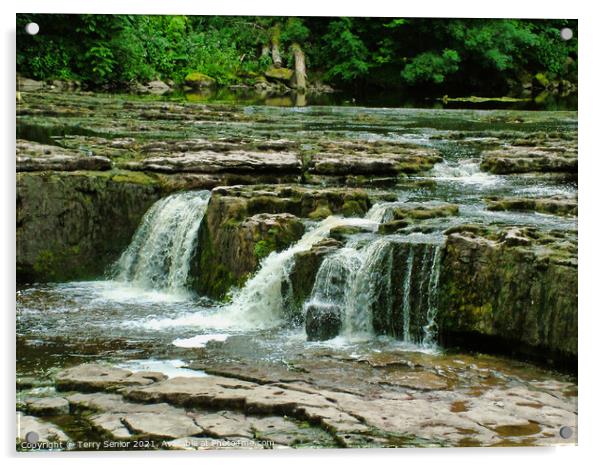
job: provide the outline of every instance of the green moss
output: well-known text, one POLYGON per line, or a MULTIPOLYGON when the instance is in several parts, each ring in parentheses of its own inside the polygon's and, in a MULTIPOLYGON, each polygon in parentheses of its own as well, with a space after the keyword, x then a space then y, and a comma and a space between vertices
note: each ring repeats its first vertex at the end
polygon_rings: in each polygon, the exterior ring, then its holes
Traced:
POLYGON ((363 228, 352 226, 339 226, 330 230, 330 237, 336 240, 340 241, 344 241, 347 237, 361 232, 363 228))
POLYGON ((299 223, 284 224, 284 227, 273 227, 268 230, 266 238, 258 240, 254 247, 254 253, 259 261, 274 251, 279 251, 287 247, 298 239, 303 233, 303 226, 299 223))
POLYGON ((74 246, 61 250, 53 249, 44 249, 39 252, 33 265, 33 270, 37 276, 44 277, 44 281, 63 281, 71 277, 87 278, 88 274, 85 271, 79 260, 80 248, 78 244, 74 246))
POLYGON ((254 251, 256 257, 260 260, 267 256, 276 249, 276 245, 273 241, 269 240, 260 240, 255 244, 254 251))
POLYGON ((249 215, 253 215, 257 213, 271 213, 294 212, 296 211, 295 205, 299 203, 291 199, 265 195, 261 195, 249 199, 247 208, 249 215))
POLYGON ((343 205, 341 210, 342 214, 346 217, 351 217, 360 216, 364 214, 367 209, 363 208, 357 200, 347 200, 343 205))
POLYGON ((54 277, 55 273, 56 263, 56 259, 55 255, 52 251, 48 250, 42 250, 38 255, 35 262, 33 266, 34 270, 39 274, 49 277, 54 277))
POLYGON ((422 220, 431 218, 444 217, 458 215, 459 211, 459 207, 454 204, 442 204, 444 205, 430 206, 407 206, 396 208, 393 212, 394 219, 399 220, 407 219, 422 220))
POLYGON ((275 68, 273 67, 268 69, 265 73, 265 77, 277 80, 284 81, 288 81, 292 78, 294 73, 293 70, 286 68, 275 68))
POLYGON ((216 80, 213 78, 203 73, 199 72, 191 72, 184 78, 184 82, 189 86, 198 88, 205 87, 211 87, 216 84, 216 80))
POLYGON ((403 228, 407 227, 411 223, 406 220, 392 220, 394 221, 387 222, 379 225, 378 232, 381 234, 388 234, 393 233, 403 228))
POLYGON ((550 81, 547 76, 543 73, 539 72, 541 73, 535 73, 534 78, 537 83, 543 87, 547 87, 550 83, 550 81))
POLYGON ((332 211, 330 209, 328 205, 323 204, 317 206, 316 209, 309 213, 308 216, 311 219, 315 220, 324 219, 331 215, 332 215, 332 211))
POLYGON ((154 177, 143 172, 135 171, 117 171, 111 179, 112 181, 120 183, 129 183, 150 186, 158 184, 158 180, 154 177))

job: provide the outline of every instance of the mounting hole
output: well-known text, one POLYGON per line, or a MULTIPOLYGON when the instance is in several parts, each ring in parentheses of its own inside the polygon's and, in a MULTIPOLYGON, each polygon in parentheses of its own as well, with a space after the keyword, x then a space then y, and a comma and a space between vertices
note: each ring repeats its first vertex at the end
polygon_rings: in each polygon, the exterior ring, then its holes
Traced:
POLYGON ((564 28, 560 30, 560 35, 561 39, 567 41, 573 38, 573 33, 572 29, 568 28, 564 28))
POLYGON ((38 24, 34 22, 30 22, 25 26, 25 30, 27 34, 31 35, 35 35, 39 33, 40 28, 38 24))
POLYGON ((560 436, 564 439, 569 439, 573 434, 573 430, 571 427, 567 426, 562 426, 564 427, 561 427, 559 432, 560 436))
POLYGON ((28 443, 33 444, 37 443, 39 440, 39 434, 33 431, 26 433, 25 439, 28 443))

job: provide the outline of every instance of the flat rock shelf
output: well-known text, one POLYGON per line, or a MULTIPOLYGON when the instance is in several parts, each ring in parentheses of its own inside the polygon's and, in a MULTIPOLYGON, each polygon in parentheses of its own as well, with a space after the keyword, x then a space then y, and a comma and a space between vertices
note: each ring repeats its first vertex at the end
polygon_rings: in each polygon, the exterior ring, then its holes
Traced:
POLYGON ((577 443, 577 255, 578 249, 577 112, 485 110, 395 109, 325 106, 298 108, 192 103, 173 98, 48 91, 23 91, 17 107, 17 448, 21 450, 250 449, 376 447, 544 446, 577 443), (569 439, 559 435, 562 427, 573 429, 569 439))

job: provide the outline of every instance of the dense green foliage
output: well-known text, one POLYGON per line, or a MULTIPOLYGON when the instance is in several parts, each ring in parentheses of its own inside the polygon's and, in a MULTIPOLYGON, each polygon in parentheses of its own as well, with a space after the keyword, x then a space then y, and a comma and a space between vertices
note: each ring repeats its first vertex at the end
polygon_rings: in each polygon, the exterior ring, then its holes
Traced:
POLYGON ((131 83, 157 78, 181 82, 188 72, 197 71, 210 75, 223 85, 252 80, 272 64, 271 55, 265 52, 272 43, 278 43, 284 66, 292 66, 291 44, 299 43, 305 52, 310 79, 318 77, 337 86, 358 88, 377 87, 390 89, 408 86, 429 90, 467 92, 477 91, 493 93, 506 92, 512 83, 524 81, 538 74, 548 80, 567 79, 576 83, 577 61, 577 38, 565 42, 559 36, 559 28, 570 27, 577 34, 577 22, 572 20, 334 18, 102 15, 54 15, 22 14, 17 16, 17 70, 24 75, 39 79, 79 79, 89 87, 124 87, 131 83), (28 36, 23 29, 30 20, 39 23, 42 31, 36 36, 28 36))

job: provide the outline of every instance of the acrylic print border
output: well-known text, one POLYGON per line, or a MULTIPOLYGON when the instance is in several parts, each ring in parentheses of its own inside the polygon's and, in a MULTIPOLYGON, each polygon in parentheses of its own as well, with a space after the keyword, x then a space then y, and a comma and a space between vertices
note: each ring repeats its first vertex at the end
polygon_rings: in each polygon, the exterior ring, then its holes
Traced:
MULTIPOLYGON (((581 437, 580 442, 581 443, 583 443, 583 437, 581 437)), ((581 110, 583 115, 583 109, 586 108, 582 106, 581 110)), ((581 127, 580 130, 581 133, 583 131, 581 127)), ((582 235, 582 242, 582 244, 584 240, 582 235)), ((388 452, 384 453, 380 453, 383 454, 388 454, 388 452)), ((581 396, 583 396, 583 392, 582 391, 581 396)), ((584 263, 582 262, 583 263, 579 265, 581 265, 584 263)), ((582 84, 581 81, 580 84, 582 84)), ((464 453, 459 453, 462 454, 464 453)), ((585 219, 584 221, 586 221, 585 219)), ((583 184, 582 185, 583 187, 583 184)), ((587 189, 587 186, 586 187, 587 189)), ((582 223, 583 225, 583 222, 582 223)), ((583 336, 583 333, 582 334, 583 336)))

